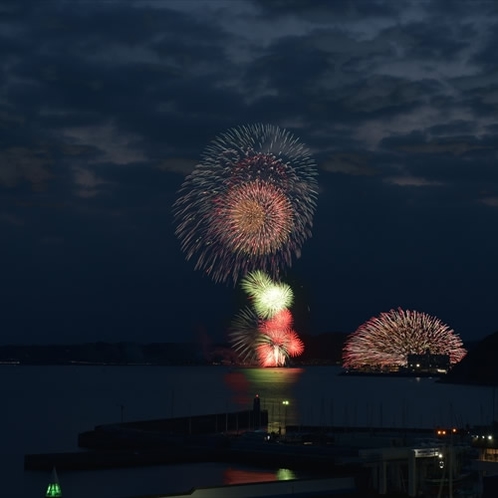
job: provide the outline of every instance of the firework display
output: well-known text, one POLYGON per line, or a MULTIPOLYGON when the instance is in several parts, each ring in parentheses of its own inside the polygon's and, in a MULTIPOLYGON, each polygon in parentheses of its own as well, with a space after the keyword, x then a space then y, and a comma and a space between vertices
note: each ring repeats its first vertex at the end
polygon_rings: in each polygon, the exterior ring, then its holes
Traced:
POLYGON ((286 344, 287 334, 281 330, 273 330, 268 334, 262 334, 260 335, 256 349, 260 366, 265 367, 277 367, 284 366, 289 355, 285 346, 286 344))
POLYGON ((284 310, 292 305, 293 297, 293 293, 291 287, 287 284, 273 281, 268 275, 261 271, 256 271, 250 273, 242 279, 241 286, 251 299, 256 313, 262 318, 270 318, 280 311, 284 310))
POLYGON ((195 259, 195 269, 203 271, 217 282, 231 281, 235 284, 241 276, 258 269, 263 269, 274 277, 278 276, 282 268, 290 266, 294 257, 299 257, 302 245, 311 235, 312 220, 315 209, 317 193, 316 166, 309 152, 300 141, 287 131, 275 126, 258 124, 233 128, 218 137, 206 148, 201 161, 183 183, 173 208, 176 227, 175 231, 187 260, 195 259))
POLYGON ((422 355, 428 352, 434 355, 448 355, 452 365, 460 361, 466 354, 462 341, 458 335, 438 318, 416 311, 404 310, 400 308, 390 310, 370 319, 363 324, 347 338, 343 351, 343 367, 348 368, 403 366, 407 364, 407 355, 412 354, 422 355))
POLYGON ((292 315, 289 310, 285 309, 275 314, 271 319, 267 320, 260 325, 261 334, 258 339, 257 350, 259 362, 263 366, 283 366, 289 357, 295 357, 301 355, 304 350, 304 345, 296 333, 292 328, 293 322, 292 315))
POLYGON ((260 330, 261 320, 255 312, 251 308, 247 307, 239 312, 232 321, 229 331, 229 340, 233 349, 237 352, 241 360, 245 363, 253 363, 258 361, 256 348, 260 334, 260 330))
POLYGON ((293 320, 292 313, 287 309, 281 310, 271 317, 271 319, 265 321, 262 330, 262 331, 279 329, 288 331, 292 329, 293 324, 293 320))
POLYGON ((252 301, 253 307, 246 307, 238 313, 232 323, 229 332, 229 339, 233 348, 244 363, 256 363, 263 367, 277 367, 284 366, 290 357, 298 357, 304 350, 304 345, 293 328, 293 320, 292 313, 287 307, 292 301, 292 290, 288 285, 273 281, 268 275, 259 270, 248 275, 242 279, 241 285, 252 301), (271 295, 265 297, 266 293, 271 295))
POLYGON ((282 332, 284 331, 275 330, 260 336, 256 348, 258 357, 259 365, 263 367, 279 367, 285 365, 289 357, 298 357, 304 350, 304 346, 295 331, 282 332))
POLYGON ((276 313, 272 319, 267 320, 261 319, 251 308, 245 307, 233 320, 229 334, 230 341, 234 350, 238 353, 242 361, 248 363, 257 363, 263 367, 275 367, 284 366, 289 358, 299 356, 304 350, 304 345, 292 327, 292 313, 286 309, 276 313))

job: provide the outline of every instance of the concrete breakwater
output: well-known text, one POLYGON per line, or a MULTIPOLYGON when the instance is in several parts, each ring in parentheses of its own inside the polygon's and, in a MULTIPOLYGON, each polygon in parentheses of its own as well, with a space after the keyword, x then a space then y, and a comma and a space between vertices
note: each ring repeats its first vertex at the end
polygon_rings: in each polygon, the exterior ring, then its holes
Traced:
POLYGON ((219 456, 214 448, 177 447, 168 449, 151 449, 138 451, 134 450, 92 450, 58 453, 28 454, 24 456, 24 470, 31 471, 49 471, 54 468, 67 471, 88 470, 96 470, 116 468, 125 468, 184 463, 195 463, 213 461, 217 461, 219 456))
POLYGON ((80 451, 64 453, 29 454, 24 457, 24 470, 49 470, 54 467, 67 470, 82 470, 180 463, 215 462, 240 463, 260 466, 281 467, 319 471, 329 471, 338 457, 349 452, 344 448, 320 445, 286 444, 285 438, 267 434, 268 412, 261 410, 249 410, 237 412, 103 425, 96 426, 94 430, 80 433, 77 440, 80 451))
POLYGON ((228 447, 188 446, 180 446, 171 448, 130 450, 87 450, 78 452, 64 453, 35 454, 25 455, 24 464, 25 470, 34 471, 50 471, 54 466, 59 470, 91 470, 173 464, 214 462, 235 463, 268 468, 290 468, 294 470, 303 470, 329 475, 340 467, 344 469, 351 465, 345 465, 340 461, 344 454, 344 449, 340 448, 278 444, 267 442, 252 442, 238 441, 234 440, 228 447))
POLYGON ((188 445, 205 446, 223 445, 223 435, 236 434, 243 431, 254 430, 268 426, 268 412, 264 410, 253 410, 242 411, 164 419, 148 420, 95 426, 94 430, 80 433, 78 437, 78 444, 79 448, 96 449, 135 449, 140 448, 182 446, 188 445))
POLYGON ((25 470, 49 470, 54 467, 69 470, 82 470, 185 463, 216 462, 239 463, 258 466, 281 467, 314 471, 329 474, 332 470, 352 466, 357 468, 361 465, 357 449, 375 446, 401 446, 421 437, 431 435, 427 430, 394 429, 352 428, 340 427, 290 426, 284 427, 284 434, 267 434, 268 412, 254 409, 245 411, 101 425, 78 435, 79 451, 68 453, 25 454, 24 463, 25 470))
POLYGON ((222 457, 220 450, 229 446, 229 437, 247 431, 257 430, 268 425, 268 412, 264 410, 255 409, 243 411, 122 423, 99 425, 92 430, 83 432, 78 435, 78 446, 80 451, 61 453, 28 454, 24 456, 24 470, 48 470, 53 467, 76 470, 176 463, 191 463, 203 461, 219 461, 222 457))

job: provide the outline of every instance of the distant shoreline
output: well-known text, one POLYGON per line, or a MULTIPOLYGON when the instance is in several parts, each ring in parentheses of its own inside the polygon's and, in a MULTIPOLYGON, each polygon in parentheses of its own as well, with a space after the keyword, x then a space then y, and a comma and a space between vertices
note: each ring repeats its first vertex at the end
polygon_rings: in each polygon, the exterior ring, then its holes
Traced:
MULTIPOLYGON (((255 365, 246 365, 228 364, 185 362, 174 363, 162 362, 155 363, 153 362, 146 362, 142 363, 138 362, 123 363, 117 362, 85 362, 81 361, 61 362, 28 362, 6 361, 0 361, 0 367, 3 366, 95 366, 118 367, 129 367, 158 366, 162 366, 166 367, 171 366, 211 367, 220 367, 237 369, 242 368, 262 368, 255 365)), ((303 363, 282 367, 273 367, 276 368, 292 368, 307 367, 322 366, 341 367, 335 363, 319 363, 311 362, 309 363, 303 363)))
POLYGON ((425 372, 397 371, 393 372, 374 372, 352 371, 343 371, 338 375, 345 376, 354 376, 377 377, 410 377, 439 378, 444 377, 446 374, 441 373, 425 372))

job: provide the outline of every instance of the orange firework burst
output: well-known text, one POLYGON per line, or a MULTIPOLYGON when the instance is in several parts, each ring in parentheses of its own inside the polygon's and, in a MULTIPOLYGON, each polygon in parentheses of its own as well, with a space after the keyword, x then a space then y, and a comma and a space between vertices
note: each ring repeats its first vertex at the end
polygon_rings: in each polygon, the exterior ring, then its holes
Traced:
POLYGON ((234 187, 215 200, 215 216, 218 221, 210 226, 210 237, 217 239, 227 248, 233 252, 254 256, 263 256, 276 253, 280 248, 288 242, 294 220, 292 206, 287 197, 280 189, 270 183, 259 180, 255 180, 234 187))
POLYGON ((241 276, 255 270, 265 271, 273 277, 278 276, 283 267, 290 266, 294 257, 300 257, 302 243, 310 236, 317 195, 316 166, 308 150, 288 132, 275 126, 259 124, 232 129, 219 137, 206 149, 202 161, 185 180, 173 207, 177 236, 188 260, 196 259, 195 269, 202 270, 218 282, 232 281, 234 286, 241 276))

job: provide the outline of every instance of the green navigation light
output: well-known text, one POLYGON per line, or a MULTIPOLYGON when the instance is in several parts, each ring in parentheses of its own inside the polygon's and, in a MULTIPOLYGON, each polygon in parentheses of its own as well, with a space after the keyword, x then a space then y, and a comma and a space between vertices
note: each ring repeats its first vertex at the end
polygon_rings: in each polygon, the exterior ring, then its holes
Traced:
POLYGON ((57 474, 55 467, 54 467, 52 471, 52 476, 45 495, 46 498, 62 497, 62 493, 57 474))
POLYGON ((62 497, 61 486, 57 483, 50 483, 48 486, 45 496, 46 498, 61 497, 62 497))

